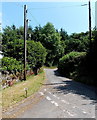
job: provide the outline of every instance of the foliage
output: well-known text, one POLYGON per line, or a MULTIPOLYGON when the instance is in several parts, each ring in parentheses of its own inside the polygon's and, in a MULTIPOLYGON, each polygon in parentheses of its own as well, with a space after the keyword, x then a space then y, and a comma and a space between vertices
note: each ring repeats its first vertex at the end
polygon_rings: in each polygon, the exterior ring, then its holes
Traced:
POLYGON ((28 41, 27 42, 27 61, 31 68, 35 67, 39 68, 42 67, 42 66, 45 62, 46 54, 46 50, 42 45, 40 42, 28 41))
POLYGON ((24 88, 28 88, 28 92, 27 96, 30 97, 28 96, 33 96, 31 95, 38 91, 44 82, 45 78, 45 73, 43 72, 41 73, 37 76, 36 77, 32 76, 27 77, 27 82, 24 82, 26 81, 16 83, 16 85, 11 86, 13 87, 9 87, 7 88, 2 90, 2 105, 3 109, 5 109, 9 107, 14 105, 14 104, 19 102, 25 99, 26 95, 25 94, 24 88), (9 96, 10 94, 10 98, 9 96))
POLYGON ((61 40, 64 41, 70 38, 69 37, 69 36, 66 31, 62 28, 61 28, 60 32, 61 40))
POLYGON ((42 33, 46 35, 47 36, 51 34, 51 35, 56 32, 56 31, 53 24, 49 22, 42 28, 42 33))
POLYGON ((84 36, 84 38, 80 40, 80 39, 71 38, 67 40, 65 40, 65 46, 66 44, 65 53, 73 52, 71 51, 83 52, 87 52, 89 47, 89 42, 88 38, 85 38, 84 36))
POLYGON ((93 38, 92 42, 92 46, 91 51, 88 52, 87 57, 87 70, 90 76, 94 77, 95 78, 94 81, 97 85, 97 69, 96 71, 97 67, 97 30, 93 30, 95 31, 92 31, 92 40, 93 38))
POLYGON ((14 40, 9 42, 6 44, 4 44, 2 50, 3 48, 3 52, 4 56, 16 58, 18 60, 23 62, 24 48, 24 44, 23 40, 19 39, 14 39, 14 40))
POLYGON ((60 34, 56 32, 55 28, 54 28, 53 24, 49 23, 47 23, 42 29, 42 33, 43 33, 41 38, 41 42, 43 45, 47 50, 46 64, 47 66, 51 66, 57 64, 59 60, 59 58, 63 56, 64 52, 64 49, 62 45, 60 34))
POLYGON ((71 53, 67 54, 60 59, 59 62, 58 69, 60 73, 68 77, 70 77, 70 73, 71 75, 72 73, 77 71, 78 67, 80 64, 82 59, 85 55, 87 53, 83 52, 69 52, 71 53))
POLYGON ((2 60, 2 69, 3 71, 7 71, 12 72, 12 71, 16 73, 16 71, 20 71, 19 72, 23 70, 23 66, 20 61, 17 61, 16 59, 9 57, 3 57, 2 60))
MULTIPOLYGON (((66 31, 62 28, 60 30, 56 30, 53 24, 49 22, 47 24, 42 27, 40 25, 35 27, 34 29, 30 26, 28 27, 27 40, 27 69, 35 67, 38 68, 45 64, 47 66, 57 66, 59 61, 59 66, 58 66, 61 73, 68 76, 83 76, 85 73, 86 77, 88 74, 95 77, 96 78, 97 71, 94 70, 94 67, 96 70, 97 66, 97 59, 96 55, 97 51, 97 31, 95 28, 92 32, 92 49, 90 53, 89 48, 89 35, 88 37, 89 32, 74 33, 70 35, 68 35, 66 31), (87 53, 86 55, 82 52, 86 52, 87 53), (60 62, 59 60, 60 58, 60 62)), ((23 64, 24 58, 23 59, 24 53, 24 42, 23 37, 24 33, 24 29, 22 26, 18 28, 17 29, 15 25, 10 26, 12 27, 7 26, 4 29, 2 35, 2 50, 4 57, 10 57, 17 60, 17 61, 21 61, 21 64, 23 64)), ((1 40, 0 42, 1 44, 1 40)))

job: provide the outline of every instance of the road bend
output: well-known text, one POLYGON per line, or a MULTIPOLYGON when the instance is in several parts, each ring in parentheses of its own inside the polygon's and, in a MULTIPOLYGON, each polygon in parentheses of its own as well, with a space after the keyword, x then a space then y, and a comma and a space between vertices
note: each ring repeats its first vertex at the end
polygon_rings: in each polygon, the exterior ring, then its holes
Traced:
POLYGON ((95 118, 95 107, 97 100, 96 94, 93 88, 91 87, 78 82, 73 81, 67 78, 63 77, 58 74, 57 69, 45 69, 47 81, 44 85, 46 87, 37 93, 41 96, 42 96, 42 99, 36 104, 31 107, 30 108, 30 109, 24 112, 19 116, 17 117, 22 118, 95 118))

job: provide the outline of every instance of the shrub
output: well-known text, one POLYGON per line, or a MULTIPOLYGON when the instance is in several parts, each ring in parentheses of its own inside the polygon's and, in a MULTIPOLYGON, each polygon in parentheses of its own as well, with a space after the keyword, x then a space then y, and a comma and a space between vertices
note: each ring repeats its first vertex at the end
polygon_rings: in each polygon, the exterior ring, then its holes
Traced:
POLYGON ((21 62, 16 60, 17 59, 15 59, 11 57, 3 57, 2 60, 2 71, 9 71, 11 73, 12 72, 16 73, 18 70, 19 72, 23 70, 23 66, 21 62))
POLYGON ((71 53, 67 54, 60 59, 59 62, 58 69, 60 73, 68 77, 69 77, 75 74, 75 76, 77 71, 78 71, 79 64, 80 65, 82 60, 86 54, 85 52, 69 52, 71 53))
POLYGON ((40 42, 28 41, 27 42, 27 61, 30 67, 30 68, 34 68, 34 67, 38 69, 38 68, 42 67, 42 66, 45 62, 47 52, 46 54, 46 50, 40 42))

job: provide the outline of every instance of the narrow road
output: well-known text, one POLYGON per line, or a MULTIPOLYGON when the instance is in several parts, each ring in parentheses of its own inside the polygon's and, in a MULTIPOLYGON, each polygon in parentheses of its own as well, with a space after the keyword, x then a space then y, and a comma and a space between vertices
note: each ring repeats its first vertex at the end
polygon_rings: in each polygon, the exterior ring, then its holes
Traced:
POLYGON ((39 92, 38 94, 41 96, 42 96, 42 98, 38 103, 33 106, 28 110, 23 113, 21 113, 23 114, 17 117, 19 118, 95 118, 95 105, 97 101, 96 99, 96 95, 94 91, 91 89, 93 88, 86 85, 73 81, 64 77, 62 77, 57 73, 56 69, 45 69, 47 81, 45 85, 46 87, 40 91, 39 92))

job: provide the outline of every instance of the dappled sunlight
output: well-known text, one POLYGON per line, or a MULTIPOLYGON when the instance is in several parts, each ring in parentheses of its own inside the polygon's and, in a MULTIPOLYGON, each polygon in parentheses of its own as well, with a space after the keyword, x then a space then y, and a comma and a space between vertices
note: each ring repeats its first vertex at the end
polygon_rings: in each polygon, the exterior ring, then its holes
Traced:
POLYGON ((56 76, 60 76, 61 78, 62 79, 63 79, 62 83, 58 83, 58 86, 54 86, 53 90, 54 89, 57 90, 58 93, 69 94, 71 93, 79 96, 83 99, 86 100, 84 99, 88 99, 92 101, 93 99, 93 102, 97 103, 97 97, 95 92, 95 88, 93 87, 91 87, 87 85, 77 82, 67 78, 64 80, 65 77, 63 77, 57 72, 59 71, 54 71, 54 72, 56 76))

